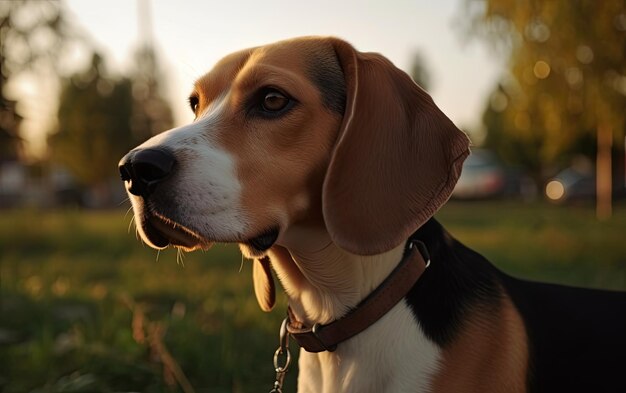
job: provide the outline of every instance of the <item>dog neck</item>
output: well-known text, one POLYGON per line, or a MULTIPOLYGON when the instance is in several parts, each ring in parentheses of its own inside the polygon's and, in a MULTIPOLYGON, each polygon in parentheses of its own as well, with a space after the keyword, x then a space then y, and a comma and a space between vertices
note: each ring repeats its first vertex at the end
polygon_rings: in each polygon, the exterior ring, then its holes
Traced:
MULTIPOLYGON (((408 305, 401 301, 376 323, 364 331, 339 345, 334 352, 311 353, 301 350, 299 360, 298 391, 307 392, 362 392, 385 391, 404 392, 423 391, 428 385, 431 373, 436 367, 439 356, 437 347, 424 337, 414 319, 408 305), (406 359, 410 359, 411 367, 406 367, 406 359)), ((367 256, 350 254, 336 245, 324 229, 299 227, 290 229, 270 252, 272 264, 287 294, 294 317, 305 325, 312 326, 316 323, 327 324, 344 316, 380 285, 400 262, 404 252, 404 244, 382 254, 367 256)))
POLYGON ((341 249, 334 243, 325 229, 317 227, 293 227, 286 233, 279 246, 270 249, 270 257, 273 266, 288 296, 291 309, 298 320, 310 326, 316 323, 326 324, 342 317, 381 284, 401 260, 404 248, 404 243, 386 253, 370 256, 362 256, 349 253, 341 249))

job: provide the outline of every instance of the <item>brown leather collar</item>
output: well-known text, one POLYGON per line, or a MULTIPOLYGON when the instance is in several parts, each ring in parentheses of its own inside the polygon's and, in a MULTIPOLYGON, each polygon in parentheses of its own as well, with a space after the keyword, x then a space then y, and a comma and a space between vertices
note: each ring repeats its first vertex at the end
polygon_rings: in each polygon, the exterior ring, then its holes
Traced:
POLYGON ((300 346, 309 352, 334 351, 338 344, 360 333, 376 322, 396 305, 409 291, 421 276, 430 263, 430 260, 426 246, 421 241, 409 239, 401 261, 379 287, 377 288, 345 316, 326 325, 316 324, 311 328, 307 328, 301 323, 296 321, 292 311, 288 308, 287 329, 288 333, 297 341, 300 346))

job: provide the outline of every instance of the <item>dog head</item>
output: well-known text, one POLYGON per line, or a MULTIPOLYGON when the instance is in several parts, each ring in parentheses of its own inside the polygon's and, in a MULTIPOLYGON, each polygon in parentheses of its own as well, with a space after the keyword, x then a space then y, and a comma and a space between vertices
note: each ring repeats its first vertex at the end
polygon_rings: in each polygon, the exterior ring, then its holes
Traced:
POLYGON ((173 245, 189 250, 208 247, 214 242, 237 242, 246 256, 260 258, 293 227, 299 225, 321 225, 339 247, 356 254, 378 254, 399 245, 447 201, 460 174, 462 163, 468 152, 468 139, 435 105, 430 97, 403 72, 379 54, 359 52, 346 42, 333 38, 306 37, 241 51, 225 57, 208 73, 197 81, 188 101, 196 118, 191 124, 161 133, 130 152, 120 161, 120 169, 134 209, 139 232, 146 243, 157 248, 173 245))

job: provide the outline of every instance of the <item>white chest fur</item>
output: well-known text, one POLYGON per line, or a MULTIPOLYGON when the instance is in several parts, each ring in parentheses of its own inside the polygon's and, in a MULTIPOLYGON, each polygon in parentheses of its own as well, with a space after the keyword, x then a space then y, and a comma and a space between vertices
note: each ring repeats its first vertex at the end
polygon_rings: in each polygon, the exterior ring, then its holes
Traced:
POLYGON ((301 350, 299 364, 300 372, 298 382, 298 393, 329 393, 344 392, 348 393, 381 392, 429 392, 432 376, 436 373, 440 356, 438 347, 426 338, 406 303, 402 301, 380 320, 365 331, 340 345, 335 352, 311 353, 301 350))

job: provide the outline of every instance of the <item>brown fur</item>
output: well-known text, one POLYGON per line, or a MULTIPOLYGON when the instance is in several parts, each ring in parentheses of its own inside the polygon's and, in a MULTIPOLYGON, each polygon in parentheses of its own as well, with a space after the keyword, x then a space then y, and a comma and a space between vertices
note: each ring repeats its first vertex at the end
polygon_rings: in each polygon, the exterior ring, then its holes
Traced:
POLYGON ((222 146, 237 158, 237 176, 244 186, 242 202, 259 232, 277 224, 284 228, 294 223, 309 220, 325 226, 336 244, 346 250, 361 255, 374 255, 396 247, 447 200, 460 173, 461 163, 468 153, 468 140, 435 105, 427 94, 387 60, 378 54, 362 53, 341 40, 320 38, 304 38, 238 52, 227 57, 196 84, 196 93, 200 98, 199 114, 215 98, 228 91, 227 117, 218 137, 222 146), (245 104, 250 94, 264 86, 277 87, 300 102, 285 116, 273 121, 245 116, 245 104), (335 94, 327 85, 334 80, 329 74, 338 60, 345 79, 347 101, 343 121, 335 111, 337 98, 322 96, 335 94), (323 64, 317 76, 310 64, 323 64), (282 215, 280 223, 273 222, 282 215))
POLYGON ((278 214, 284 215, 285 221, 278 224, 285 227, 301 220, 322 219, 314 213, 320 212, 319 204, 321 184, 339 126, 340 117, 325 107, 319 90, 307 76, 309 48, 283 44, 253 51, 236 75, 230 88, 228 120, 224 121, 229 127, 222 130, 218 137, 221 145, 235 157, 239 157, 237 164, 237 173, 240 183, 244 185, 241 202, 253 216, 250 221, 256 223, 258 232, 277 224, 271 220, 278 214), (277 120, 270 120, 259 118, 247 118, 241 114, 241 108, 248 92, 255 91, 264 86, 277 87, 298 101, 295 107, 285 116, 277 120))
POLYGON ((333 239, 340 247, 356 254, 367 255, 379 254, 400 244, 439 209, 448 199, 460 173, 462 162, 469 153, 467 137, 436 107, 429 95, 416 85, 408 76, 379 54, 358 52, 345 42, 337 41, 333 44, 341 62, 348 88, 347 106, 341 133, 336 145, 324 184, 323 204, 326 226, 333 239))
POLYGON ((495 393, 519 393, 527 391, 528 351, 527 338, 522 319, 508 297, 503 297, 498 310, 482 310, 475 307, 464 322, 464 326, 457 339, 443 350, 440 372, 435 376, 433 384, 433 393, 454 393, 458 392, 495 393))

